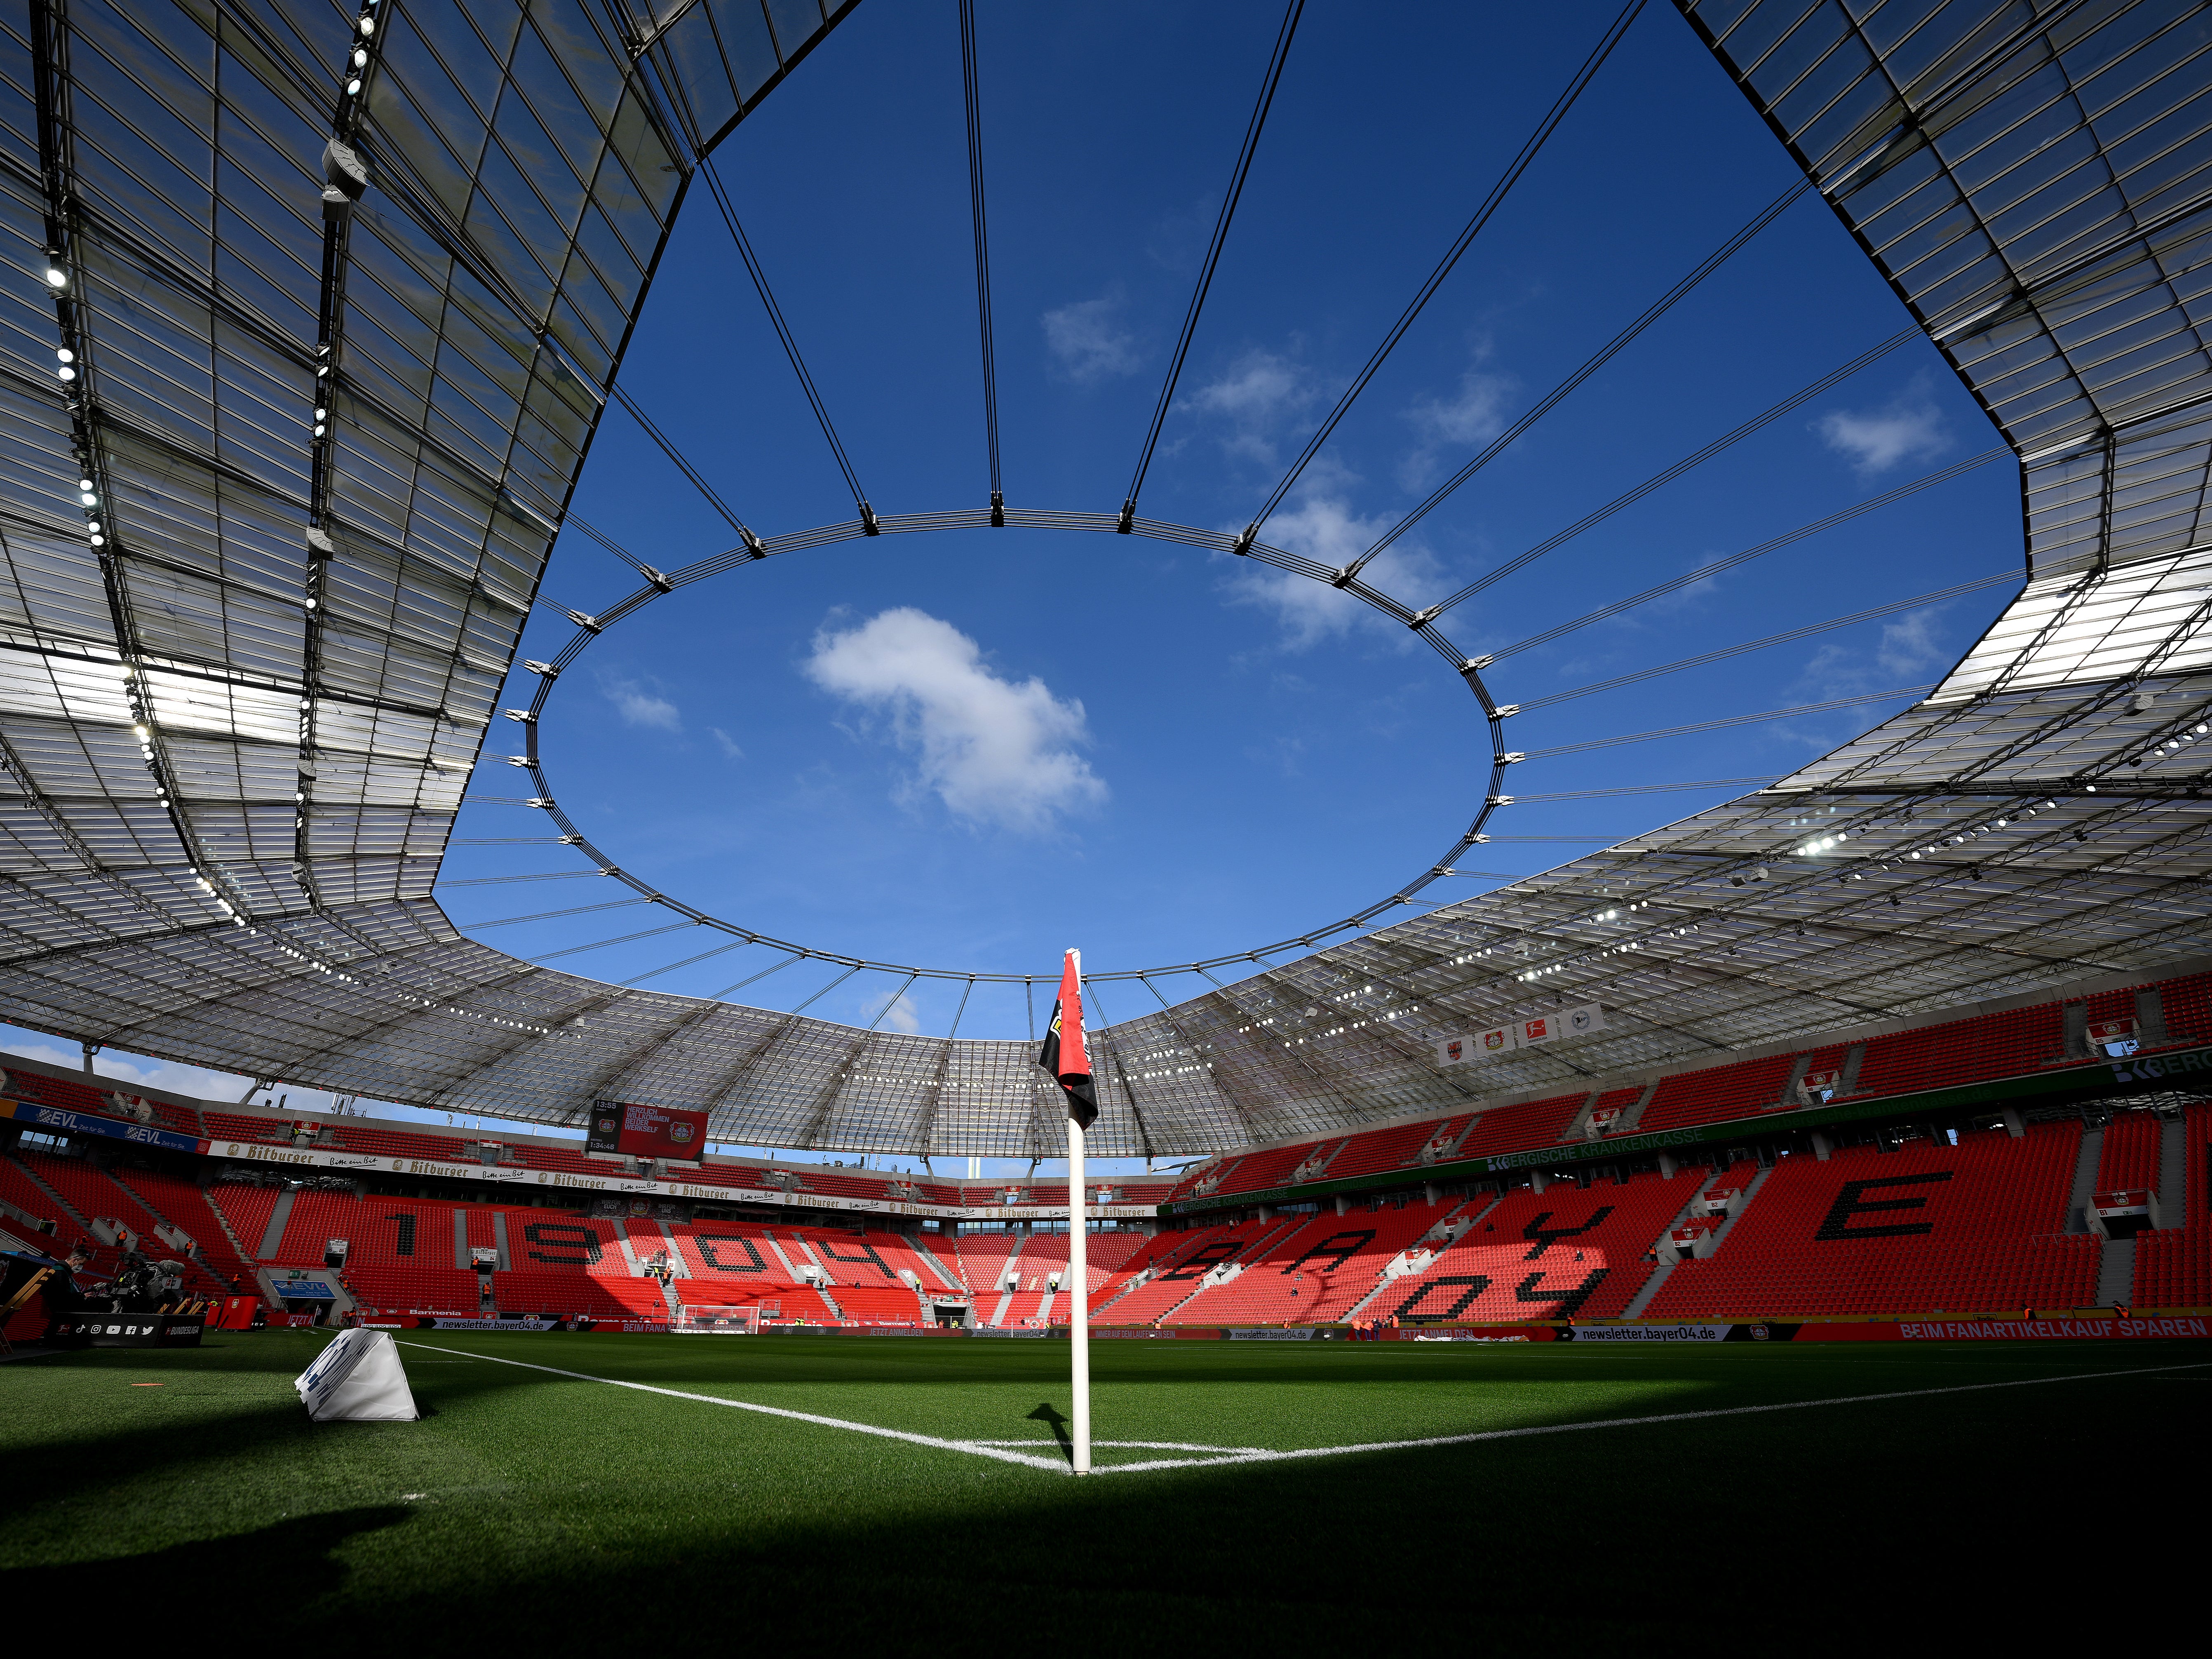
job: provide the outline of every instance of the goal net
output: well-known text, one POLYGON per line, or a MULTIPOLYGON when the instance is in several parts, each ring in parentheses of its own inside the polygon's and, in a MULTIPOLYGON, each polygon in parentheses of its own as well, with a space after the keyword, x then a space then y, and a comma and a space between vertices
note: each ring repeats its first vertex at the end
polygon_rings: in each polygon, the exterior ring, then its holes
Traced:
POLYGON ((672 1328, 677 1334, 757 1334, 763 1312, 759 1304, 730 1306, 684 1306, 672 1328))

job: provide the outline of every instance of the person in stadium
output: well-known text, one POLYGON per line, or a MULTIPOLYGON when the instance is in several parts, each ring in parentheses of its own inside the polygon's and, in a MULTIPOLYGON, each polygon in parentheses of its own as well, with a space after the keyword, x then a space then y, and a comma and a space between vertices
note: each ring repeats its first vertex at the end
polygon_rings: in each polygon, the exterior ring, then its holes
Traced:
POLYGON ((96 1284, 88 1288, 78 1281, 88 1264, 88 1253, 84 1244, 74 1246, 67 1256, 52 1264, 55 1270, 41 1289, 40 1295, 49 1322, 46 1336, 50 1340, 58 1335, 69 1316, 95 1306, 99 1299, 87 1291, 103 1288, 96 1284))

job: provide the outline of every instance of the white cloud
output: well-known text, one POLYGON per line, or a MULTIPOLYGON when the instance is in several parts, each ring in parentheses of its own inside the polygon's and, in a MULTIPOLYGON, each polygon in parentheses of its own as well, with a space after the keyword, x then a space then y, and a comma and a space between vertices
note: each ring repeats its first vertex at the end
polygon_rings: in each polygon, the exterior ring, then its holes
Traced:
POLYGON ((625 725, 634 727, 657 728, 672 732, 681 729, 680 711, 674 703, 646 690, 638 681, 621 677, 601 675, 599 683, 603 694, 615 706, 625 725))
POLYGON ((725 758, 734 761, 744 758, 744 750, 719 727, 708 727, 708 731, 720 748, 725 758))
POLYGON ((1064 815, 1097 808, 1109 793, 1075 749, 1090 740, 1082 703, 1058 698, 1036 677, 1018 684, 1000 678, 983 664, 978 645, 949 623, 912 607, 898 607, 848 630, 818 632, 805 672, 821 689, 888 718, 893 740, 918 757, 905 795, 933 793, 955 816, 1024 833, 1045 833, 1064 815))
MULTIPOLYGON (((242 1092, 244 1079, 234 1075, 191 1066, 151 1060, 141 1062, 116 1054, 102 1054, 94 1057, 94 1072, 100 1079, 159 1089, 201 1098, 236 1100, 242 1092)), ((82 1070, 82 1052, 70 1052, 48 1043, 33 1041, 10 1043, 5 1051, 72 1071, 82 1070)), ((320 1091, 302 1091, 319 1102, 328 1097, 320 1091)))
POLYGON ((1905 461, 1931 458, 1950 447, 1942 413, 1929 395, 1924 378, 1917 378, 1899 398, 1877 411, 1833 410, 1812 423, 1812 428, 1832 450, 1844 456, 1863 477, 1881 472, 1905 461))
POLYGON ((1090 384, 1106 378, 1133 374, 1141 367, 1133 335, 1117 322, 1122 301, 1118 295, 1075 302, 1043 313, 1041 320, 1048 347, 1067 377, 1079 384, 1090 384))
POLYGON ((1910 612, 1897 621, 1885 624, 1876 657, 1887 677, 1905 678, 1947 666, 1954 652, 1940 636, 1936 623, 1936 606, 1910 612))
MULTIPOLYGON (((1230 588, 1232 602, 1253 605, 1271 612, 1283 630, 1286 647, 1302 650, 1364 623, 1382 623, 1389 619, 1362 599, 1320 581, 1240 559, 1230 588)), ((1264 538, 1272 544, 1339 570, 1362 555, 1389 527, 1389 518, 1358 516, 1337 495, 1312 491, 1294 508, 1279 512, 1267 521, 1264 538)), ((1425 547, 1401 541, 1377 556, 1360 573, 1361 581, 1416 609, 1435 599, 1442 568, 1425 547)))
POLYGON ((864 1005, 866 1012, 872 1019, 880 1014, 878 1027, 905 1034, 916 1034, 920 1029, 918 1011, 909 996, 902 992, 898 994, 884 993, 870 1000, 864 1005))
POLYGON ((1319 392, 1305 368, 1290 356, 1255 348, 1243 354, 1217 379, 1196 390, 1184 403, 1192 412, 1218 416, 1228 423, 1229 432, 1221 441, 1225 450, 1272 465, 1278 459, 1274 440, 1280 428, 1314 404, 1319 392))
POLYGON ((1462 377, 1457 394, 1449 400, 1425 399, 1414 404, 1410 415, 1418 429, 1431 441, 1474 447, 1490 441, 1504 428, 1502 404, 1514 385, 1508 377, 1481 373, 1471 369, 1462 377))

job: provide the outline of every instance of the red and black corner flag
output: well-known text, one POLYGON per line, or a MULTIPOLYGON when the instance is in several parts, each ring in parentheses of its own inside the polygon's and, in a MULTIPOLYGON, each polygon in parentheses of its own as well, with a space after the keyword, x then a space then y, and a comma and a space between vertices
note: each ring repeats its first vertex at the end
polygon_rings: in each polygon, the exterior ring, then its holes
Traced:
POLYGON ((1097 1116, 1098 1109, 1085 1040, 1079 967, 1074 951, 1067 951, 1060 988, 1037 1063, 1054 1077, 1065 1094, 1070 1117, 1085 1131, 1097 1116))

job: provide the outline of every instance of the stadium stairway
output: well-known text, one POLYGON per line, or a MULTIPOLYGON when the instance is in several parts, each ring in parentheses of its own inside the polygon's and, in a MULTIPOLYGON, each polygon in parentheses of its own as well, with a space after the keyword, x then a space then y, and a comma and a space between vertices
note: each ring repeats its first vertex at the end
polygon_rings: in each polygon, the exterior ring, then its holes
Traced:
POLYGON ((2159 1150, 2160 1228, 2137 1235, 2134 1304, 2148 1308, 2195 1308, 2212 1304, 2212 1215, 2208 1215, 2207 1179, 2212 1179, 2212 1107, 2201 1103, 2187 1106, 2179 1116, 2162 1123, 2159 1150))
POLYGON ((921 1240, 919 1236, 913 1236, 908 1241, 917 1260, 927 1268, 929 1275, 936 1280, 935 1290, 960 1295, 968 1294, 968 1288, 921 1240))
POLYGON ((2102 1164, 2108 1161, 2102 1156, 2108 1136, 2106 1130, 2089 1128, 2082 1133, 2061 1231, 2069 1233, 2089 1232, 2087 1216, 2094 1192, 2104 1189, 2098 1185, 2102 1164))
POLYGON ((1624 1308, 1620 1317, 1628 1321, 1640 1318, 1680 1260, 1670 1244, 1672 1233, 1690 1221, 1694 1209, 1698 1208, 1702 1193, 1693 1191, 1661 1233, 1654 1244, 1660 1259, 1624 1308))
POLYGON ((46 1212, 75 1226, 85 1244, 91 1245, 89 1218, 80 1213, 27 1160, 35 1154, 10 1155, 8 1161, 38 1194, 46 1212))
POLYGON ((2133 1292, 2136 1252, 2136 1238, 2107 1238, 2103 1239, 2098 1248, 2099 1261, 2094 1301, 2097 1307, 2110 1307, 2129 1301, 2133 1292))

